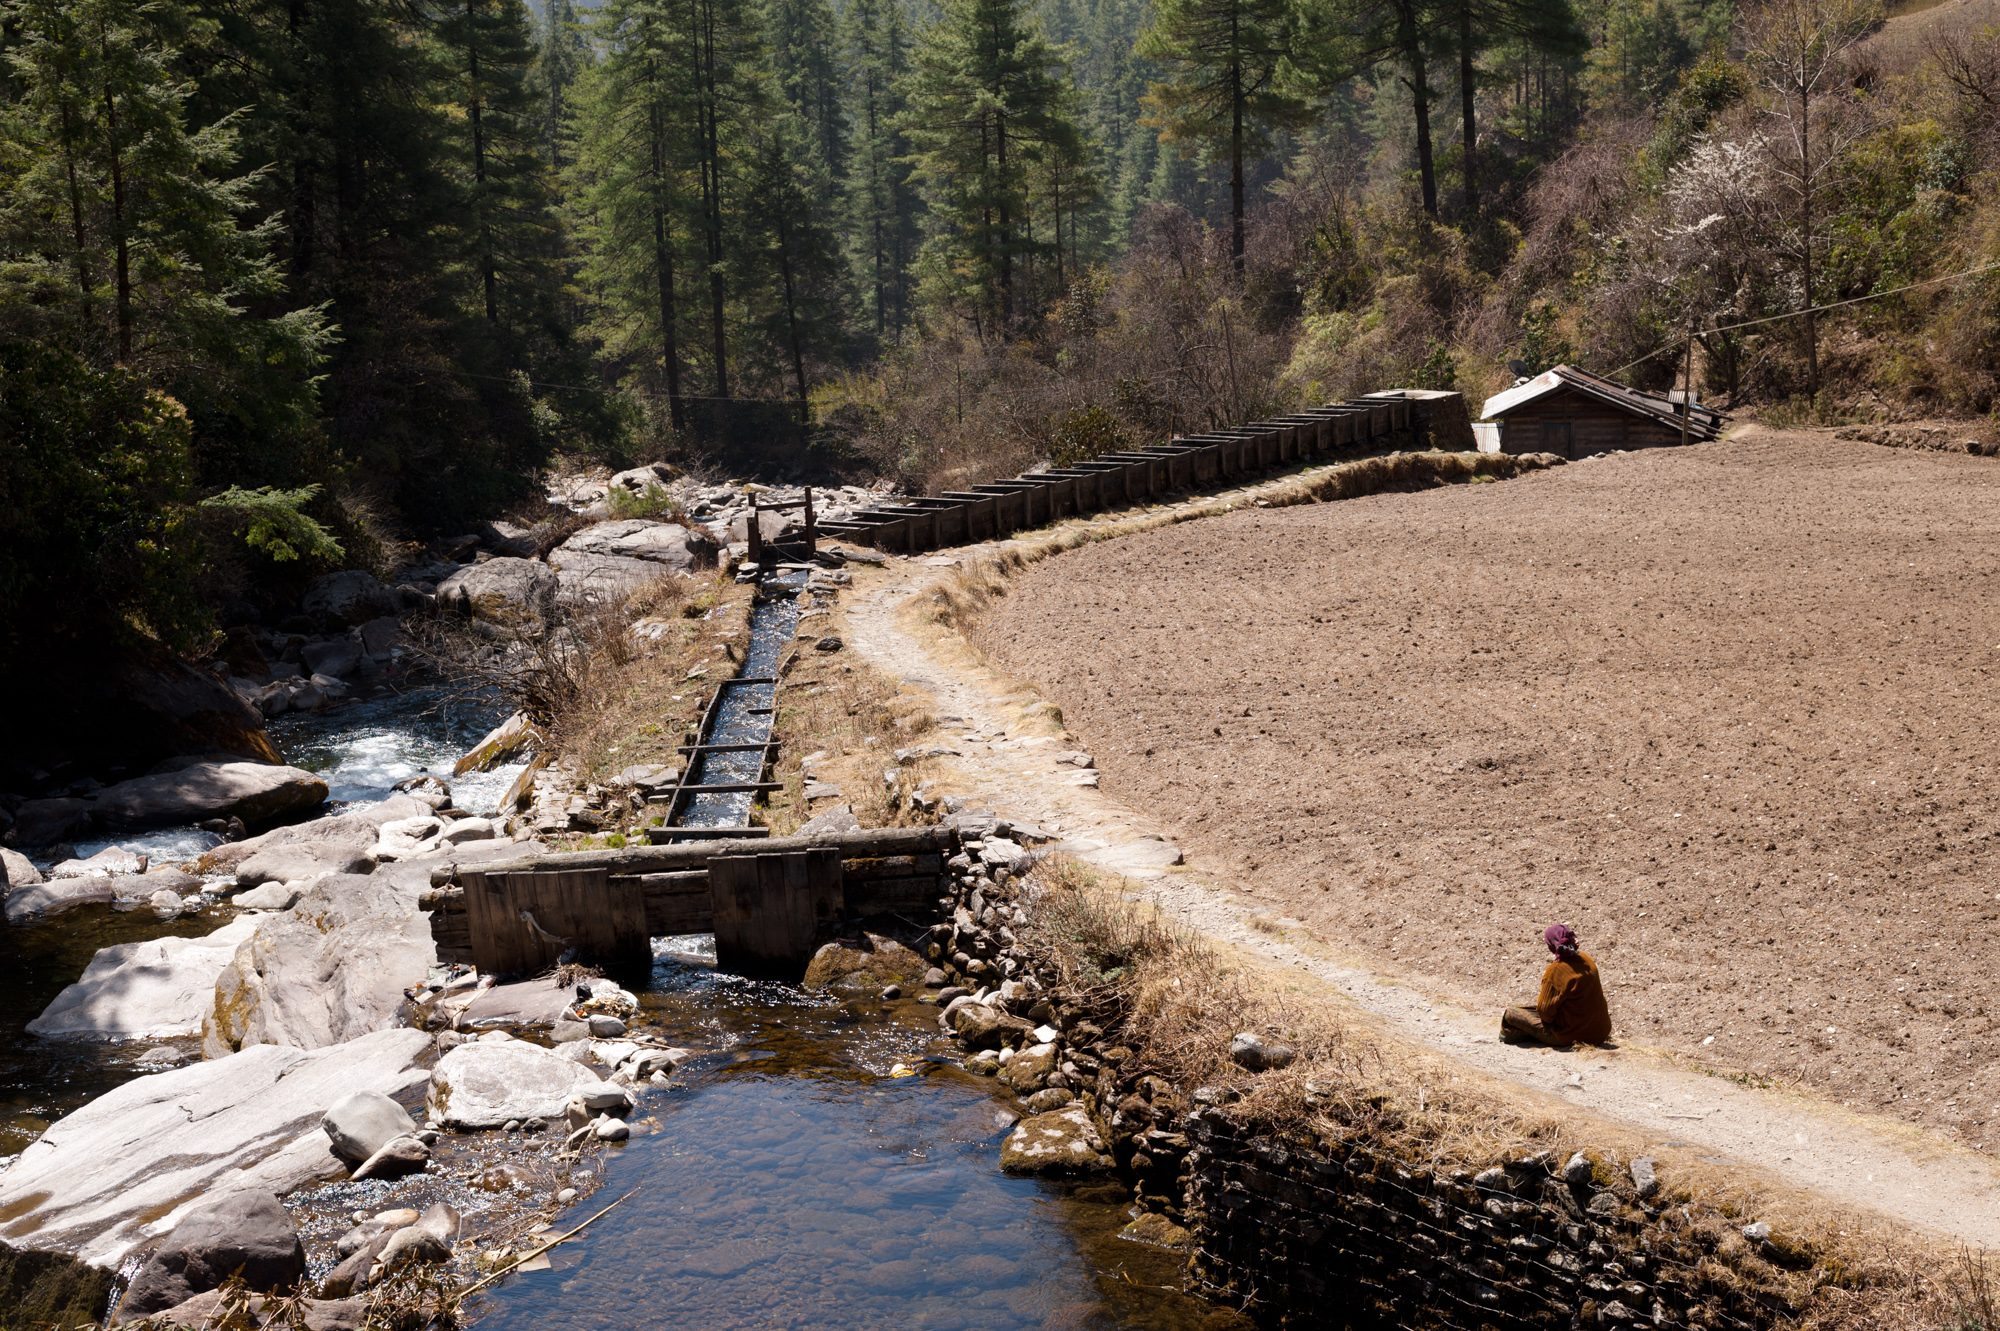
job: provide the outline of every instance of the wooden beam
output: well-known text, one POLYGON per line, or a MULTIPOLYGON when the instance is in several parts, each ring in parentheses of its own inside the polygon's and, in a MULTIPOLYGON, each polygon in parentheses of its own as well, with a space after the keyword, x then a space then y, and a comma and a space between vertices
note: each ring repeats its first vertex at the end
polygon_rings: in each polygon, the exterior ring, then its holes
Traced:
MULTIPOLYGON (((632 875, 702 867, 713 856, 743 852, 740 842, 728 838, 745 834, 739 829, 652 829, 672 834, 705 832, 712 839, 668 845, 565 852, 481 866, 486 873, 541 869, 601 868, 615 875, 632 875)), ((846 859, 957 852, 960 837, 956 829, 936 827, 866 829, 769 839, 760 849, 776 853, 824 846, 840 850, 846 859)), ((441 866, 432 872, 435 886, 452 880, 453 866, 441 866)))

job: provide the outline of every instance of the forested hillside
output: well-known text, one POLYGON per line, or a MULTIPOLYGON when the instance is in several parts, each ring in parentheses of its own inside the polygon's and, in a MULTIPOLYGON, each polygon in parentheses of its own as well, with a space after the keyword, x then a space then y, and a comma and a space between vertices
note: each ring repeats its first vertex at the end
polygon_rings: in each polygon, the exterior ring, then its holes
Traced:
POLYGON ((217 624, 313 571, 532 500, 551 460, 699 459, 748 440, 912 479, 949 479, 1387 385, 1457 386, 1477 395, 1561 359, 1656 384, 1691 366, 1707 395, 1802 414, 1992 411, 1999 383, 2000 226, 2000 43, 1993 0, 1887 16, 1855 0, 1146 0, 547 0, 0 0, 0 674, 35 668, 54 644, 156 642, 199 653, 217 624), (1803 309, 1887 293, 1815 319, 1803 309))

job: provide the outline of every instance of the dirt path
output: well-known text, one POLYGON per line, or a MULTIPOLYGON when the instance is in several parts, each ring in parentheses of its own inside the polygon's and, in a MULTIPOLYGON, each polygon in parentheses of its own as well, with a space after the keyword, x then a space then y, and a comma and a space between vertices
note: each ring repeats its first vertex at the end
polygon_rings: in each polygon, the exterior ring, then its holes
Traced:
MULTIPOLYGON (((990 666, 959 638, 930 624, 919 603, 958 561, 943 557, 898 561, 861 577, 841 608, 845 638, 871 665, 931 699, 939 724, 934 742, 946 750, 936 784, 1017 821, 1034 824, 1086 862, 1121 874, 1162 910, 1221 944, 1294 968, 1394 1032, 1450 1055, 1474 1070, 1658 1137, 1658 1141, 1757 1169, 1834 1201, 1986 1247, 2000 1247, 2000 1172, 1990 1160, 1921 1129, 1785 1092, 1747 1087, 1679 1065, 1663 1053, 1632 1045, 1613 1051, 1566 1053, 1510 1047, 1495 1040, 1493 1012, 1453 1001, 1441 988, 1386 979, 1329 932, 1272 912, 1212 857, 1185 864, 1160 820, 1096 787, 1097 773, 1080 767, 1048 701, 990 666)), ((1116 515, 1090 520, 1093 527, 1110 528, 1122 520, 1116 515)), ((1237 492, 1247 508, 1263 487, 1237 492)), ((960 552, 969 560, 992 547, 960 552)))

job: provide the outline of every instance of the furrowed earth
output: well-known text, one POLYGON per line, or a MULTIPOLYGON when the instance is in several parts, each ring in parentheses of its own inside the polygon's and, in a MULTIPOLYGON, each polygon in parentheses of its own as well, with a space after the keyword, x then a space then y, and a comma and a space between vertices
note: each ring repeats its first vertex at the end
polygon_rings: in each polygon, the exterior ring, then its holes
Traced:
POLYGON ((1164 821, 1194 860, 1228 872, 1252 898, 1381 973, 1461 1003, 1527 1001, 1544 960, 1540 927, 1566 919, 1603 966, 1621 1044, 1656 1046, 1728 1075, 1799 1085, 1827 1099, 1938 1128, 1990 1152, 2000 1136, 2000 541, 2000 462, 1755 429, 1724 443, 1599 458, 1506 482, 1233 514, 1083 547, 1022 570, 973 631, 997 664, 1042 688, 1101 767, 1105 792, 1164 821))

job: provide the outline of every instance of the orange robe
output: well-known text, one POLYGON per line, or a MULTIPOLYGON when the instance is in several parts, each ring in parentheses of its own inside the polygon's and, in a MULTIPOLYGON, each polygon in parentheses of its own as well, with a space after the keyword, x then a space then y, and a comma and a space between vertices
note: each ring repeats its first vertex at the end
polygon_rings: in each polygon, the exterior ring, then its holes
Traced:
POLYGON ((1579 950, 1566 956, 1559 956, 1549 964, 1542 979, 1536 1012, 1550 1030, 1571 1043, 1601 1044, 1608 1040, 1611 1032, 1611 1022, 1597 967, 1592 958, 1579 950))

